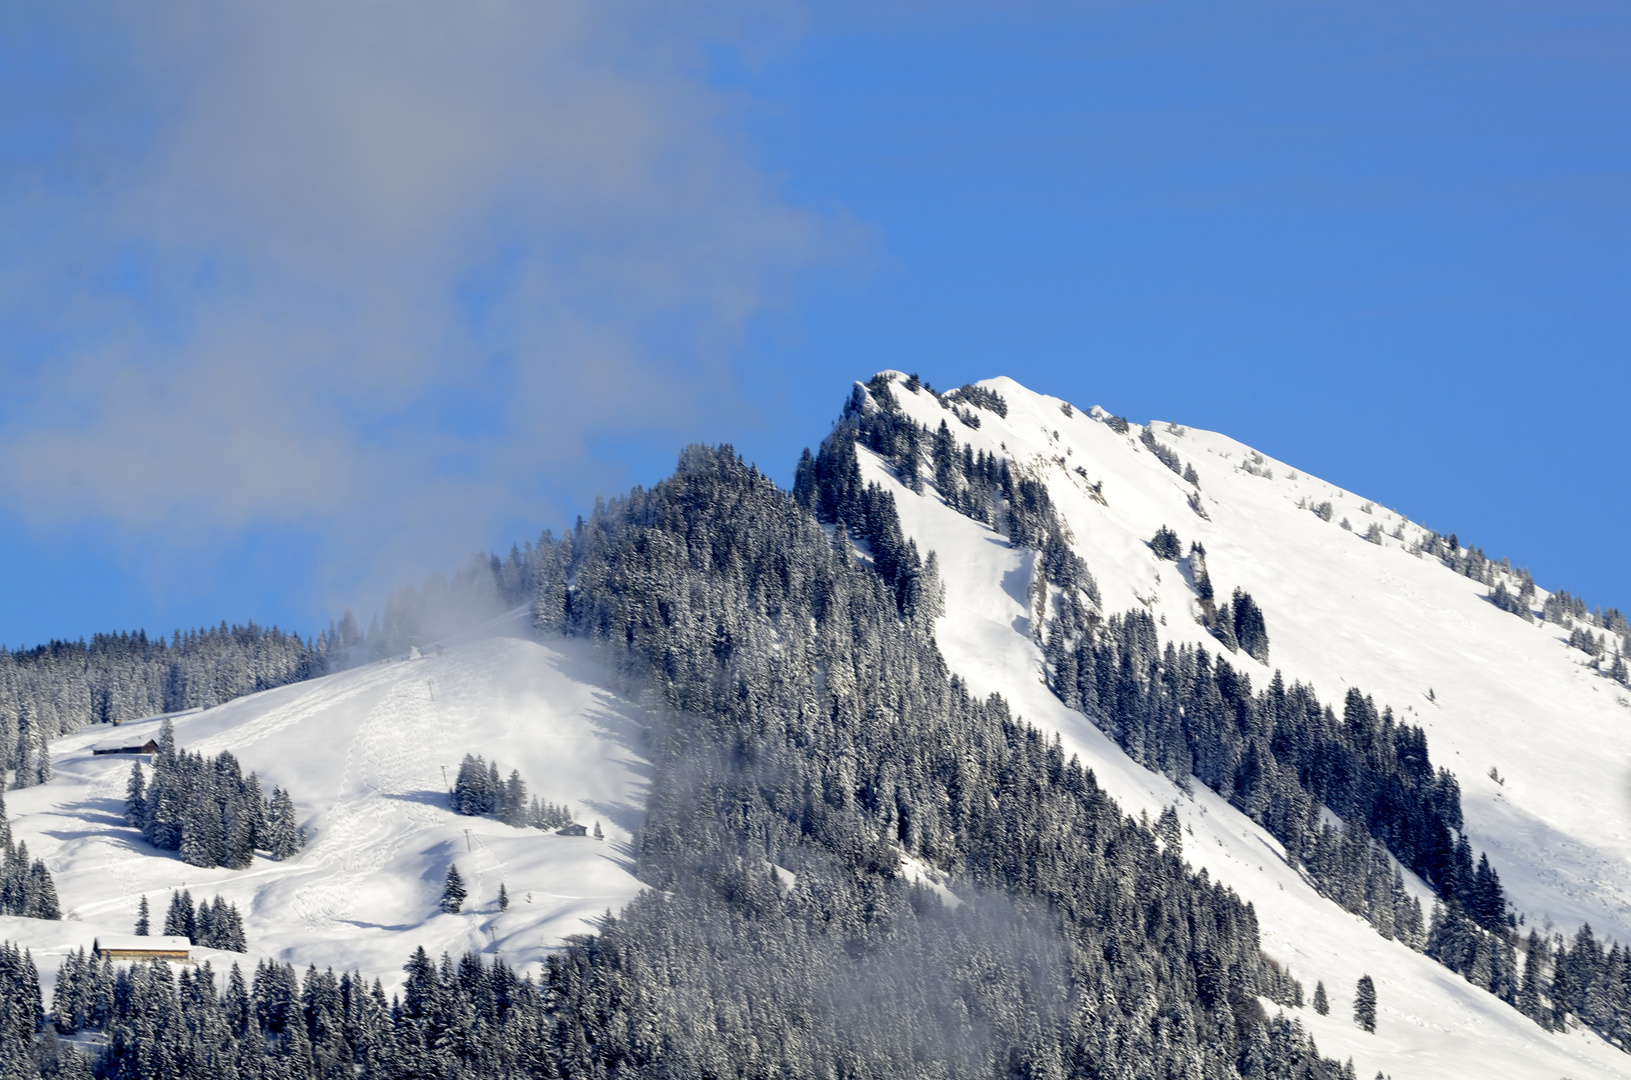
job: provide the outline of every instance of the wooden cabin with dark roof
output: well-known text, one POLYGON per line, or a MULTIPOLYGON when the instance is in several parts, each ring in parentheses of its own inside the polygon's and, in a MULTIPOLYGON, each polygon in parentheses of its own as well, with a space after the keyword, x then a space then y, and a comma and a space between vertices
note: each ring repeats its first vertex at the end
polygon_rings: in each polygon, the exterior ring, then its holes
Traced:
POLYGON ((145 936, 133 935, 101 935, 93 942, 93 950, 96 958, 114 961, 144 961, 156 959, 179 963, 193 963, 190 955, 191 943, 185 936, 145 936))
POLYGON ((157 741, 151 738, 139 746, 117 745, 109 745, 93 747, 93 755, 99 755, 124 754, 137 755, 145 754, 149 755, 158 753, 159 747, 157 741))

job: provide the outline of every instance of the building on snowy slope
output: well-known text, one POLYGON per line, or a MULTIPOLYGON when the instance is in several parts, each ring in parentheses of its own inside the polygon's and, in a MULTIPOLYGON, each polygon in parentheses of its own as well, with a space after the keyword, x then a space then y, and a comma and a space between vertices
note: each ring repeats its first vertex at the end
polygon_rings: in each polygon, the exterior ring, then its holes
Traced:
POLYGON ((93 755, 128 754, 136 755, 143 754, 151 755, 159 752, 159 744, 155 739, 151 738, 142 744, 137 746, 116 745, 102 746, 93 748, 93 755))
POLYGON ((581 824, 573 823, 556 830, 556 835, 580 837, 587 836, 587 828, 581 824))
POLYGON ((93 944, 93 951, 99 959, 114 961, 142 961, 158 959, 181 963, 191 963, 190 951, 191 943, 186 936, 157 936, 111 935, 97 938, 93 944))

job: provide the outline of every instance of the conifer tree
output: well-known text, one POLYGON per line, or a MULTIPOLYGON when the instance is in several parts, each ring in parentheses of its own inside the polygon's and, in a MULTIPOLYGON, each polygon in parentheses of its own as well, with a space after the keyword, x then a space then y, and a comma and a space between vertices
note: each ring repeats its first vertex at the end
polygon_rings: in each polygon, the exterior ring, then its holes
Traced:
POLYGON ((35 748, 33 736, 33 728, 26 715, 19 717, 19 732, 13 756, 15 766, 12 784, 13 789, 21 790, 33 786, 37 778, 33 763, 35 748))
POLYGON ((1326 990, 1322 981, 1317 981, 1312 1000, 1313 1009, 1321 1016, 1329 1015, 1329 1003, 1326 990))
POLYGON ((1165 560, 1175 561, 1182 556, 1182 546, 1178 535, 1164 525, 1159 527, 1150 542, 1150 546, 1157 558, 1165 560))
POLYGON ((1169 851, 1178 856, 1182 857, 1182 831, 1175 807, 1169 805, 1164 807, 1155 824, 1156 835, 1160 836, 1169 851))
POLYGON ((50 920, 58 920, 62 917, 53 879, 43 861, 35 860, 29 868, 27 905, 24 914, 29 917, 50 920))
POLYGON ((140 900, 134 931, 137 936, 150 936, 150 912, 147 898, 144 893, 140 900))
POLYGON ((179 852, 182 861, 197 867, 210 868, 217 865, 223 838, 218 804, 211 789, 206 786, 194 790, 183 819, 179 852))
MULTIPOLYGON (((1260 662, 1266 664, 1269 656, 1269 639, 1263 614, 1249 594, 1237 588, 1232 596, 1232 618, 1235 639, 1241 650, 1260 662)), ((1226 611, 1231 605, 1225 605, 1226 611)))
POLYGON ((294 856, 304 845, 304 831, 297 826, 295 808, 291 796, 281 788, 275 788, 267 813, 267 836, 263 845, 273 861, 284 861, 294 856))
POLYGON ((127 783, 126 822, 139 828, 144 817, 146 788, 142 765, 138 761, 132 763, 132 773, 127 783))
POLYGON ((441 911, 448 913, 459 913, 467 896, 466 886, 455 864, 450 864, 439 904, 441 911))
POLYGON ((525 824, 525 816, 527 805, 527 797, 526 786, 518 771, 513 769, 503 789, 504 795, 501 815, 501 819, 507 824, 518 826, 525 824))
MULTIPOLYGON (((451 800, 451 807, 455 813, 468 816, 475 816, 490 813, 495 809, 496 802, 493 787, 489 780, 489 770, 485 759, 468 753, 461 763, 455 782, 451 800)), ((493 771, 496 776, 496 764, 493 771)))
POLYGON ((184 890, 180 892, 173 892, 171 902, 167 911, 163 931, 164 935, 185 937, 192 941, 197 933, 196 917, 189 891, 184 890))
POLYGON ((1374 983, 1370 976, 1362 975, 1357 982, 1354 1003, 1354 1018, 1357 1025, 1367 1032, 1374 1033, 1376 1029, 1377 996, 1374 983))
POLYGON ((1541 977, 1548 958, 1548 949, 1536 931, 1531 929, 1525 944, 1524 967, 1521 986, 1516 1003, 1520 1011, 1537 1022, 1544 1024, 1546 1020, 1541 999, 1541 977))

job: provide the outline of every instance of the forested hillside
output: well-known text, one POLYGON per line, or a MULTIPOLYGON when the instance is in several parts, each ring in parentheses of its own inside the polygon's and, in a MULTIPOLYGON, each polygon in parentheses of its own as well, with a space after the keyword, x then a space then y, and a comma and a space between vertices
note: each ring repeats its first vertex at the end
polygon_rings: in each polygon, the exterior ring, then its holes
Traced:
MULTIPOLYGON (((905 612, 897 589, 833 542, 809 513, 728 450, 691 449, 672 480, 614 503, 542 555, 553 570, 536 606, 544 627, 601 641, 622 676, 660 696, 662 721, 648 733, 656 773, 637 852, 641 877, 657 889, 549 964, 541 986, 505 991, 506 1008, 459 1008, 458 999, 507 976, 448 978, 427 1001, 412 979, 382 1052, 376 1025, 341 1023, 342 1058, 409 1076, 427 1053, 449 1075, 597 1075, 622 1070, 885 1077, 928 1068, 943 1075, 1080 1075, 1134 1057, 1174 1075, 1301 1074, 1324 1067, 1295 1022, 1265 1016, 1258 994, 1290 1006, 1304 995, 1292 976, 1262 957, 1252 910, 1183 865, 1177 840, 1125 819, 1082 768, 993 699, 976 702, 946 670, 929 634, 935 591, 932 566, 917 571, 916 604, 905 612), (913 882, 908 865, 932 867, 952 895, 913 882)), ((173 1001, 201 1018, 195 1036, 181 1040, 171 1061, 243 1060, 245 1038, 299 1072, 326 1038, 321 1008, 307 1010, 313 1029, 298 1039, 287 1020, 232 1021, 232 990, 221 1000, 173 1001)), ((118 983, 113 1007, 88 1019, 115 1034, 104 1070, 139 1076, 155 1066, 132 1003, 196 999, 199 984, 118 983)), ((262 969, 253 992, 266 999, 294 977, 262 969)))

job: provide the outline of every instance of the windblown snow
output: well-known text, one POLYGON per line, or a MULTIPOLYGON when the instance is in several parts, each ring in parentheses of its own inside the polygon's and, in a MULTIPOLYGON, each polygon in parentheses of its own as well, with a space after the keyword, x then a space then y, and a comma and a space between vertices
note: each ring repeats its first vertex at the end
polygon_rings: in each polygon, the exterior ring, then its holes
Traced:
POLYGON ((221 969, 266 958, 381 976, 390 989, 413 950, 496 953, 525 973, 570 934, 592 932, 599 915, 621 909, 639 890, 630 841, 643 815, 648 768, 640 753, 638 707, 607 688, 602 670, 578 642, 533 642, 502 629, 421 657, 377 663, 174 718, 178 747, 212 756, 228 750, 265 783, 290 790, 309 836, 305 849, 284 863, 258 856, 249 870, 199 869, 152 848, 123 819, 129 756, 92 754, 92 747, 110 741, 139 744, 158 732, 157 719, 115 729, 97 725, 53 743, 56 773, 50 784, 10 793, 15 834, 54 874, 65 915, 63 922, 0 917, 0 937, 30 947, 48 983, 67 950, 132 930, 141 896, 148 897, 157 933, 173 890, 188 889, 195 901, 219 895, 243 912, 250 955, 194 949, 221 969), (583 825, 602 824, 604 842, 451 813, 447 784, 468 752, 519 771, 531 790, 551 802, 569 804, 583 825), (437 908, 447 868, 456 862, 470 892, 461 914, 444 914, 437 908), (501 883, 511 899, 507 912, 497 908, 501 883))
MULTIPOLYGON (((1100 588, 1106 614, 1143 606, 1159 621, 1163 638, 1220 647, 1197 622, 1194 594, 1173 563, 1157 560, 1147 542, 1162 524, 1202 545, 1220 598, 1243 586, 1263 607, 1272 641, 1271 668, 1236 653, 1229 660, 1261 686, 1276 668, 1338 705, 1352 684, 1426 731, 1434 762, 1458 775, 1470 841, 1488 853, 1525 924, 1571 931, 1583 922, 1622 942, 1631 941, 1631 704, 1622 688, 1595 672, 1556 625, 1525 622, 1486 601, 1487 587, 1408 551, 1424 531, 1395 513, 1215 433, 1155 423, 1154 434, 1198 470, 1204 518, 1188 504, 1194 489, 1140 444, 1137 424, 1121 435, 1100 417, 1002 378, 977 384, 1006 399, 1007 417, 982 409, 977 430, 964 425, 929 392, 908 390, 904 374, 886 371, 901 410, 933 431, 945 420, 959 442, 1006 457, 1042 480, 1100 588), (1331 522, 1298 506, 1331 501, 1331 522), (1373 521, 1386 533, 1378 545, 1363 538, 1373 521)), ((886 485, 896 498, 903 529, 924 555, 937 553, 947 606, 935 632, 948 661, 977 694, 1000 692, 1029 722, 1058 733, 1129 813, 1155 815, 1175 803, 1186 826, 1185 856, 1255 904, 1266 950, 1309 987, 1322 979, 1332 996, 1330 1016, 1298 1011, 1325 1054, 1354 1059, 1360 1076, 1433 1077, 1631 1076, 1631 1058, 1587 1032, 1548 1033, 1493 996, 1323 899, 1286 862, 1276 840, 1201 784, 1187 797, 1165 778, 1134 763, 1081 714, 1065 707, 1042 682, 1042 655, 1030 632, 1033 554, 946 506, 926 471, 923 494, 912 494, 884 463, 863 448, 863 479, 886 485), (1350 1020, 1355 981, 1368 972, 1379 987, 1379 1031, 1367 1035, 1350 1020)), ((1427 907, 1431 891, 1412 880, 1427 907)))

